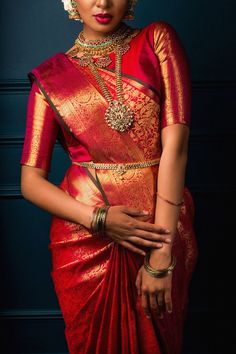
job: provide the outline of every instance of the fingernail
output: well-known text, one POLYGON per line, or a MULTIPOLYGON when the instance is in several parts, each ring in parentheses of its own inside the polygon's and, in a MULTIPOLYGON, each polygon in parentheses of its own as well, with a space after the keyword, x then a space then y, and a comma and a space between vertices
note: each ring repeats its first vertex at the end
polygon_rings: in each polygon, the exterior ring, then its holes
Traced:
POLYGON ((143 254, 141 255, 146 256, 146 253, 144 252, 141 253, 143 254))
POLYGON ((160 248, 163 247, 163 243, 160 243, 156 245, 156 248, 160 248))
POLYGON ((172 310, 168 310, 168 313, 172 313, 172 310))
POLYGON ((143 214, 148 215, 150 213, 146 210, 143 210, 143 214))
POLYGON ((167 238, 166 241, 166 242, 171 243, 171 239, 167 238))
POLYGON ((149 320, 151 317, 150 315, 146 315, 146 316, 149 320))
POLYGON ((165 232, 170 233, 170 230, 168 229, 166 229, 165 232))

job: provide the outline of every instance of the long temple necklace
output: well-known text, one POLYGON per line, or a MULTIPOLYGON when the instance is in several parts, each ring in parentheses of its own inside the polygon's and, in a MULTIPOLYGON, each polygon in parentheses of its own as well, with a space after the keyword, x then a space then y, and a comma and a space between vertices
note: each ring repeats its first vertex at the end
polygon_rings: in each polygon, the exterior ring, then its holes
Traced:
POLYGON ((92 59, 89 65, 99 85, 106 100, 108 101, 109 105, 105 113, 105 119, 107 123, 111 128, 120 132, 126 131, 132 125, 133 121, 133 113, 131 109, 124 102, 123 91, 122 76, 121 72, 122 60, 122 48, 118 44, 115 51, 116 53, 116 65, 115 69, 116 79, 116 84, 117 98, 118 99, 114 100, 104 80, 101 76, 93 60, 92 59))
POLYGON ((129 129, 132 124, 134 119, 132 110, 124 102, 122 78, 121 67, 122 69, 122 57, 130 48, 129 44, 124 42, 125 39, 134 37, 139 32, 131 30, 128 26, 124 25, 122 28, 112 35, 101 40, 95 41, 86 41, 81 32, 75 43, 77 48, 70 53, 70 57, 76 57, 78 64, 83 67, 90 66, 91 71, 99 85, 106 100, 108 101, 109 105, 105 113, 105 119, 107 123, 111 128, 120 132, 123 132, 129 129), (116 77, 116 99, 114 100, 104 80, 98 71, 97 67, 103 68, 108 66, 112 62, 108 54, 114 50, 116 55, 115 73, 116 77), (82 52, 82 56, 78 58, 77 54, 82 52), (99 56, 96 60, 92 56, 99 56))

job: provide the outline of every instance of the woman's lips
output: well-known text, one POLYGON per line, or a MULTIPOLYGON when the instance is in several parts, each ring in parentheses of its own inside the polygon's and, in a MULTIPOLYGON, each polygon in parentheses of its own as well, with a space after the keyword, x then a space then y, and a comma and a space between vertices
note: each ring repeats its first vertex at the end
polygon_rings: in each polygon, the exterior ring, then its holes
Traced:
POLYGON ((110 22, 112 20, 113 16, 109 14, 98 14, 94 16, 97 22, 101 23, 102 24, 106 24, 110 22))

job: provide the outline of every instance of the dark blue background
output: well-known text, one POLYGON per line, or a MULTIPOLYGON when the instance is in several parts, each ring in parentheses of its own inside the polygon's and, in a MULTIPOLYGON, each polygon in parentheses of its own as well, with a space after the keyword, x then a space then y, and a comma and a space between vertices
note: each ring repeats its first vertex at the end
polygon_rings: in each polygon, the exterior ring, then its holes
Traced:
MULTIPOLYGON (((226 327, 229 323, 225 319, 228 308, 228 286, 225 280, 224 266, 228 266, 230 243, 234 228, 233 202, 236 200, 235 175, 232 170, 235 149, 236 75, 235 57, 236 53, 235 38, 235 0, 198 1, 176 0, 165 1, 147 0, 139 0, 134 26, 140 27, 157 20, 164 20, 173 25, 181 37, 189 56, 192 76, 193 96, 192 124, 189 151, 189 159, 186 184, 192 192, 195 200, 196 210, 195 225, 200 253, 197 268, 192 281, 190 292, 190 306, 185 336, 185 353, 199 354, 212 353, 231 353, 225 346, 226 327)), ((26 75, 31 69, 56 52, 65 51, 72 46, 73 42, 81 28, 79 23, 68 20, 61 1, 43 0, 2 0, 0 5, 1 17, 0 95, 0 171, 0 231, 1 235, 0 254, 1 283, 0 298, 0 319, 2 326, 0 337, 0 352, 5 353, 66 353, 66 346, 63 332, 64 326, 50 278, 50 255, 48 250, 50 215, 22 199, 20 191, 20 159, 24 137, 27 100, 30 87, 26 75)), ((50 178, 55 184, 59 183, 68 164, 68 160, 60 146, 56 143, 50 178)))

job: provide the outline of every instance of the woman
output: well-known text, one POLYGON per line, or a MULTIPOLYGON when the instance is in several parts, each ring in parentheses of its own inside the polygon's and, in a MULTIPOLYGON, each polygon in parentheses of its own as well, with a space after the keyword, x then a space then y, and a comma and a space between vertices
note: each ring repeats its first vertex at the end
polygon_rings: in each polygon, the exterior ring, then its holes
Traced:
POLYGON ((165 22, 157 22, 139 30, 135 30, 124 24, 123 19, 132 19, 136 0, 69 0, 63 2, 71 18, 83 21, 83 29, 72 48, 66 53, 57 53, 29 73, 32 85, 29 101, 25 142, 21 160, 22 168, 22 193, 24 197, 53 215, 50 234, 50 249, 52 256, 52 277, 66 327, 65 332, 70 354, 139 354, 176 354, 181 352, 183 326, 188 299, 188 286, 196 261, 197 251, 192 223, 194 209, 191 195, 184 182, 187 157, 190 117, 190 81, 185 52, 174 29, 165 22), (72 162, 58 188, 47 180, 53 147, 57 136, 72 162))

